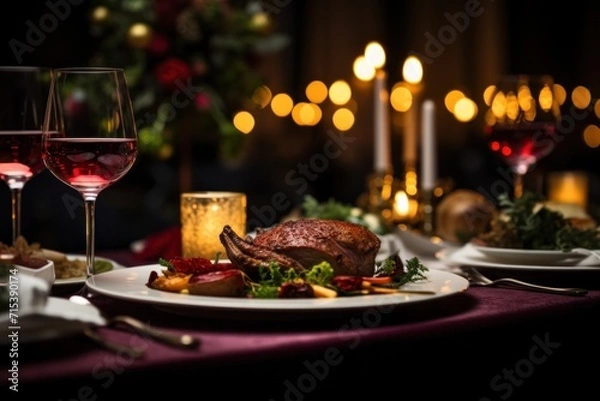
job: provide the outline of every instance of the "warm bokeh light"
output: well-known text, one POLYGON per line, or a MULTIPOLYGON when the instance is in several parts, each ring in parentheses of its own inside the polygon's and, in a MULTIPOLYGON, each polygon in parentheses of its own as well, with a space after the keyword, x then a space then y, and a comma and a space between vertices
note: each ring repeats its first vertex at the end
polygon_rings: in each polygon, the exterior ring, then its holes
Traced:
MULTIPOLYGON (((520 108, 521 109, 526 112, 530 110, 535 107, 535 101, 531 93, 530 88, 526 85, 520 85, 517 90, 517 102, 520 108)), ((541 100, 541 93, 540 98, 541 100)))
POLYGON ((151 28, 147 24, 143 23, 136 23, 130 26, 127 36, 129 45, 134 48, 146 48, 150 43, 152 39, 152 35, 151 28))
POLYGON ((583 132, 583 139, 585 143, 588 147, 595 148, 600 146, 600 128, 596 125, 588 125, 583 132))
POLYGON ((464 97, 456 101, 453 114, 458 121, 465 122, 472 121, 476 117, 478 112, 478 108, 475 102, 468 98, 464 97))
POLYGON ((289 115, 294 105, 292 98, 288 95, 284 93, 281 93, 274 96, 271 101, 271 108, 274 114, 280 117, 283 117, 289 115))
POLYGON ((554 102, 554 95, 552 89, 548 86, 544 86, 541 90, 538 99, 540 107, 545 111, 549 111, 552 107, 554 102))
POLYGON ((392 89, 390 96, 390 102, 394 110, 401 112, 405 112, 410 109, 413 101, 413 96, 409 89, 405 86, 401 84, 396 84, 392 89))
POLYGON ((574 88, 571 94, 571 100, 574 106, 580 109, 585 109, 590 105, 592 97, 590 91, 586 87, 582 86, 578 86, 574 88))
POLYGON ((418 191, 417 186, 417 176, 416 172, 412 171, 410 171, 405 173, 405 189, 407 194, 411 196, 412 196, 416 195, 418 191))
POLYGON ((496 91, 496 86, 494 85, 490 85, 484 90, 483 95, 483 99, 486 105, 489 106, 491 105, 493 98, 494 95, 496 91))
POLYGON ((251 132, 255 125, 255 120, 253 116, 249 112, 245 111, 240 111, 234 116, 233 121, 234 126, 242 133, 247 134, 251 132))
POLYGON ((354 124, 355 120, 355 116, 351 111, 346 108, 340 108, 334 112, 332 117, 332 121, 337 130, 346 131, 350 129, 354 124))
POLYGON ((513 92, 509 92, 505 97, 506 101, 506 115, 509 119, 514 120, 518 120, 520 113, 520 108, 517 96, 513 92))
POLYGON ((594 105, 594 112, 596 116, 596 117, 600 118, 600 100, 596 100, 595 104, 594 105))
POLYGON ((495 118, 499 119, 504 117, 506 113, 506 103, 507 105, 506 97, 503 92, 497 92, 491 101, 491 106, 490 110, 491 110, 495 118))
POLYGON ((444 104, 446 108, 449 112, 454 113, 455 106, 458 100, 459 100, 465 97, 465 95, 462 91, 458 90, 451 90, 451 91, 447 93, 444 99, 444 104))
POLYGON ((369 81, 373 79, 376 73, 376 70, 364 56, 360 56, 355 59, 353 66, 353 72, 357 78, 363 81, 369 81))
POLYGON ((366 60, 374 69, 381 68, 385 65, 386 59, 386 55, 384 50, 382 46, 377 42, 371 42, 366 45, 364 55, 366 60))
POLYGON ((403 79, 407 82, 412 84, 416 84, 421 82, 423 78, 423 69, 422 65, 420 61, 417 57, 413 56, 409 56, 405 61, 402 68, 402 73, 403 79))
POLYGON ((292 117, 295 123, 302 126, 314 126, 321 120, 322 116, 322 111, 316 104, 304 102, 300 102, 293 107, 292 113, 292 117))
POLYGON ((337 105, 344 105, 351 99, 352 93, 350 86, 346 81, 342 80, 338 80, 331 85, 329 89, 329 97, 332 102, 337 105))
POLYGON ((263 85, 257 88, 254 92, 252 96, 252 99, 254 103, 260 106, 260 108, 264 108, 268 105, 272 98, 272 92, 267 86, 263 85))
POLYGON ((567 92, 565 88, 561 85, 555 83, 553 86, 553 90, 555 97, 556 100, 559 105, 562 105, 566 100, 567 96, 567 92))
POLYGON ((306 121, 312 121, 313 117, 314 117, 312 108, 310 108, 306 102, 300 102, 294 105, 291 115, 293 120, 296 124, 301 125, 307 125, 306 121))
POLYGON ((323 102, 327 98, 328 92, 327 86, 321 81, 316 80, 309 83, 306 88, 305 93, 308 100, 314 103, 318 104, 323 102))
POLYGON ((308 105, 312 110, 312 116, 313 116, 312 120, 307 122, 307 125, 312 126, 316 125, 317 124, 321 121, 323 114, 322 110, 318 105, 313 103, 309 103, 308 105))
POLYGON ((108 8, 103 6, 99 6, 99 7, 94 8, 92 17, 93 21, 102 21, 106 20, 110 13, 108 8))
POLYGON ((394 206, 395 210, 399 215, 404 216, 408 215, 409 211, 409 200, 407 195, 405 191, 397 191, 394 197, 394 206))

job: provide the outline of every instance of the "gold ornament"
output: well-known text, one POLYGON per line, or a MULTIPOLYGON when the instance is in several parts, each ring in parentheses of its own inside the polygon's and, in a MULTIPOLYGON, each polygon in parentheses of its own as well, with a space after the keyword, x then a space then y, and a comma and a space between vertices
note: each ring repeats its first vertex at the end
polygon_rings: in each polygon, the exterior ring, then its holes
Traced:
POLYGON ((271 29, 271 21, 267 13, 262 11, 256 13, 252 16, 251 23, 251 27, 257 32, 265 34, 269 33, 271 29))
POLYGON ((130 47, 142 49, 146 48, 150 44, 152 36, 152 29, 147 24, 143 23, 134 23, 129 29, 127 33, 127 40, 130 47))
POLYGON ((97 6, 93 11, 91 17, 92 22, 96 24, 101 24, 106 21, 109 17, 110 16, 110 12, 108 8, 103 6, 97 6))
POLYGON ((497 211, 496 207, 480 193, 466 189, 458 189, 450 193, 440 201, 436 209, 435 216, 436 234, 444 240, 457 243, 466 243, 472 238, 484 232, 488 231, 489 225, 497 211))

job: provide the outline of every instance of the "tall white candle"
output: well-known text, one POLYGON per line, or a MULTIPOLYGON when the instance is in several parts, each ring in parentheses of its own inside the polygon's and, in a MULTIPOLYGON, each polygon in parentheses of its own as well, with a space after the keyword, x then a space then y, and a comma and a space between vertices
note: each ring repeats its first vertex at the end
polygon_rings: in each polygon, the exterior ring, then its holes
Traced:
POLYGON ((436 141, 435 118, 435 103, 430 99, 424 101, 421 107, 421 130, 422 134, 421 139, 421 188, 424 190, 433 190, 435 186, 437 170, 437 153, 436 149, 437 145, 436 141))
POLYGON ((391 152, 391 145, 389 111, 388 103, 389 95, 386 86, 386 73, 382 70, 378 70, 375 77, 374 84, 374 171, 387 173, 392 171, 391 152))

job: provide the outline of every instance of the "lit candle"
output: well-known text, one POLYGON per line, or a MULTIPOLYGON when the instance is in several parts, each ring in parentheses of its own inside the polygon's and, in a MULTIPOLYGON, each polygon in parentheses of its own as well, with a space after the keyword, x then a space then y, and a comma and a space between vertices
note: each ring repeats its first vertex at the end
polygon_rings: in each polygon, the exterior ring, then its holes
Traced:
POLYGON ((402 67, 402 75, 412 95, 412 103, 410 107, 406 112, 403 155, 405 167, 409 169, 414 169, 416 162, 418 122, 418 110, 420 99, 420 94, 422 90, 423 68, 419 59, 413 55, 406 58, 402 67))
POLYGON ((391 140, 390 133, 389 112, 388 103, 389 95, 386 86, 386 73, 382 70, 377 70, 374 83, 374 168, 375 172, 381 172, 388 173, 392 170, 390 142, 391 140))
POLYGON ((435 103, 431 100, 425 100, 422 105, 421 116, 422 120, 421 121, 422 138, 421 147, 421 178, 422 182, 421 187, 424 190, 432 190, 435 188, 437 164, 435 122, 435 103))
POLYGON ((406 222, 410 221, 416 217, 418 210, 418 204, 417 199, 409 198, 406 192, 402 190, 400 190, 395 193, 394 197, 393 216, 393 220, 398 223, 402 222, 406 222))
POLYGON ((549 174, 548 179, 548 200, 563 203, 569 203, 579 205, 584 209, 587 207, 588 189, 588 177, 586 173, 577 171, 569 171, 565 172, 554 172, 549 174))
POLYGON ((182 257, 200 257, 210 259, 215 259, 218 253, 222 253, 221 258, 226 258, 225 250, 220 240, 219 236, 225 225, 229 225, 239 236, 244 237, 246 233, 246 195, 242 193, 226 192, 192 192, 180 194, 182 249, 182 257))

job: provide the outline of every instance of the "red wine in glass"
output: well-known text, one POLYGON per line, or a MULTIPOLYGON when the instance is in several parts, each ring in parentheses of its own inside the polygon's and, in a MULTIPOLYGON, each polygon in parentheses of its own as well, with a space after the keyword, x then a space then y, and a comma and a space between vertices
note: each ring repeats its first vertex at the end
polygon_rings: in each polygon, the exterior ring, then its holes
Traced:
POLYGON ((12 188, 20 187, 22 189, 26 182, 45 168, 42 157, 41 151, 42 131, 0 131, 0 178, 8 184, 12 188))
POLYGON ((520 174, 525 174, 538 160, 547 155, 554 149, 556 142, 555 134, 557 125, 549 123, 524 123, 520 124, 503 126, 502 124, 495 125, 487 128, 489 148, 500 157, 505 160, 513 171, 520 174))
POLYGON ((42 128, 45 107, 48 94, 51 69, 43 67, 13 66, 0 66, 0 177, 9 187, 11 194, 12 213, 11 214, 13 243, 21 234, 21 194, 26 183, 44 168, 41 152, 42 128))
POLYGON ((134 165, 138 151, 137 127, 124 70, 119 68, 91 67, 78 67, 76 68, 58 68, 53 70, 49 96, 44 121, 42 138, 43 158, 46 168, 58 179, 81 194, 84 202, 86 250, 86 271, 88 279, 95 274, 95 206, 98 195, 105 189, 123 177, 134 165))
POLYGON ((58 179, 77 190, 85 192, 90 191, 97 192, 114 183, 127 173, 134 163, 137 155, 137 140, 129 138, 65 138, 57 137, 48 139, 45 144, 46 162, 48 167, 58 179))
POLYGON ((553 151, 557 142, 556 134, 560 118, 560 105, 554 90, 555 85, 551 75, 530 75, 522 74, 502 76, 495 84, 488 87, 484 93, 484 99, 488 107, 485 116, 485 123, 484 132, 490 149, 500 157, 510 168, 514 178, 514 198, 522 197, 524 177, 539 160, 553 151))

